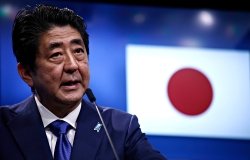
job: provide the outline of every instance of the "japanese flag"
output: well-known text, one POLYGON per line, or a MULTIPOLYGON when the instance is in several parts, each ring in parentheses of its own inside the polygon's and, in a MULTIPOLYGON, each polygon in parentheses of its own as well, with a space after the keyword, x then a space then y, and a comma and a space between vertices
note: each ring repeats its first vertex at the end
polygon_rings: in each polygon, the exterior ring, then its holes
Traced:
POLYGON ((127 111, 138 116, 140 121, 141 127, 144 132, 154 135, 168 135, 181 136, 204 137, 244 139, 250 139, 250 127, 249 123, 250 107, 250 59, 248 51, 231 50, 178 47, 157 46, 143 45, 135 45, 129 44, 126 48, 126 72, 127 94, 127 111))

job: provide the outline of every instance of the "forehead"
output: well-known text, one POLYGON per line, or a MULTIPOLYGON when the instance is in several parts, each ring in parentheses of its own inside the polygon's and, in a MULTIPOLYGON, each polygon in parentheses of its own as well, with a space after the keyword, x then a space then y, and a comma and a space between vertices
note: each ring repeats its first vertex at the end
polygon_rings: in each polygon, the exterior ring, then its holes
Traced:
POLYGON ((53 43, 61 43, 66 44, 73 40, 74 39, 78 39, 82 41, 83 41, 81 35, 78 30, 68 25, 66 26, 54 26, 47 31, 42 34, 40 38, 40 46, 45 46, 49 45, 53 43))

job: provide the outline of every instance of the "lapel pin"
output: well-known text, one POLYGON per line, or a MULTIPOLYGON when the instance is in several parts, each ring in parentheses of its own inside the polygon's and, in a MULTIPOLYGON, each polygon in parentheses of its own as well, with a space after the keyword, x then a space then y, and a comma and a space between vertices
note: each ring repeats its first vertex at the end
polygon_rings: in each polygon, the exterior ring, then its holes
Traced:
POLYGON ((99 132, 102 126, 102 124, 98 122, 94 129, 95 131, 99 132))

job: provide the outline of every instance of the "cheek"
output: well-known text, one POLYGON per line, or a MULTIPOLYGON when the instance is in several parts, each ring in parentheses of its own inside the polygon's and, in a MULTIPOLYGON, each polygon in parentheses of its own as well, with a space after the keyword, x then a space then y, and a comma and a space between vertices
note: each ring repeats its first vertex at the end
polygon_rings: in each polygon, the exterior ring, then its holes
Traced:
POLYGON ((62 70, 60 66, 49 66, 43 65, 45 66, 41 66, 37 73, 39 73, 40 76, 38 76, 42 79, 43 79, 44 82, 48 84, 46 85, 49 85, 58 81, 58 79, 59 81, 62 73, 62 70))
POLYGON ((90 77, 90 75, 89 66, 87 65, 82 65, 81 68, 81 75, 84 80, 85 81, 89 81, 90 77))
POLYGON ((87 81, 88 79, 89 81, 90 75, 89 68, 86 68, 84 71, 84 75, 87 81))

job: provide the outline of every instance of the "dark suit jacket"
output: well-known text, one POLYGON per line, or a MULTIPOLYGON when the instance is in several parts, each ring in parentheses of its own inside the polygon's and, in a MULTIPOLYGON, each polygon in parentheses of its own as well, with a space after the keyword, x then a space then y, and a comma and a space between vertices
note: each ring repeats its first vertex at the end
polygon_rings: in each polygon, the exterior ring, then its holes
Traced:
MULTIPOLYGON (((22 102, 11 106, 4 106, 0 107, 0 160, 53 160, 46 135, 38 109, 33 96, 32 96, 22 102)), ((109 108, 99 107, 100 111, 114 145, 121 160, 126 159, 151 160, 155 159, 163 160, 165 159, 158 151, 154 150, 147 140, 144 133, 141 132, 138 122, 137 117, 121 111, 109 108)), ((113 152, 103 127, 98 132, 94 129, 97 123, 101 122, 95 107, 90 103, 84 100, 82 102, 82 107, 77 122, 77 127, 72 151, 71 160, 92 160, 96 159, 101 160, 111 160, 115 159, 113 152)))

